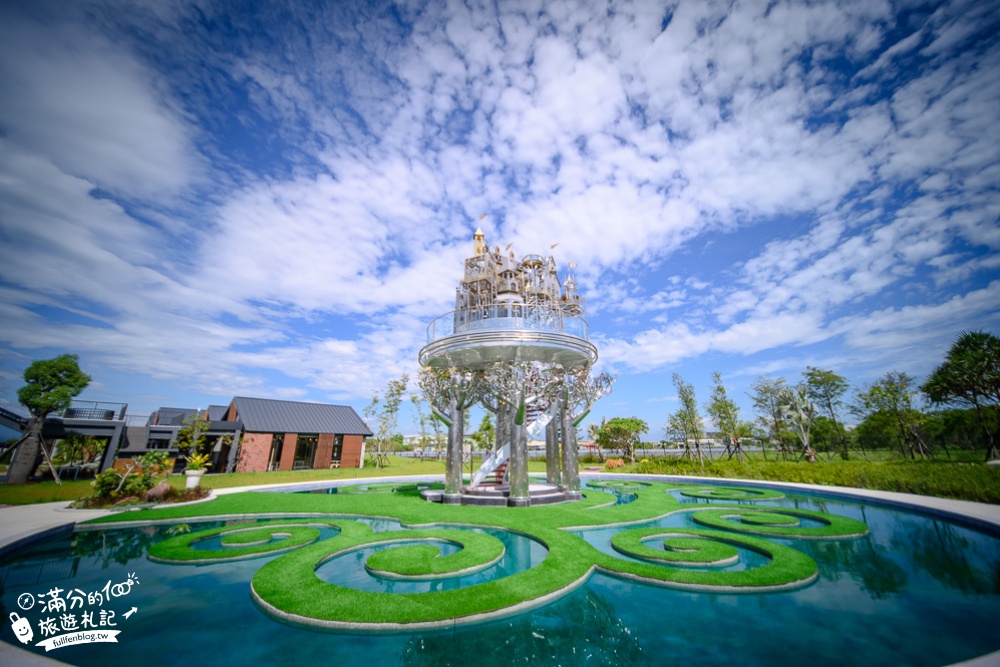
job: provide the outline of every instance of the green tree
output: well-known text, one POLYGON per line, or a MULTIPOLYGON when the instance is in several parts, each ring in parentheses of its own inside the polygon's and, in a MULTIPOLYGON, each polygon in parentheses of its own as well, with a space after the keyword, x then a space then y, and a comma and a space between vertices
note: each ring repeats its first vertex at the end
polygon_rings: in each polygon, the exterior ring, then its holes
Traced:
POLYGON ((841 457, 845 460, 849 459, 848 443, 837 417, 836 410, 842 403, 842 398, 850 386, 844 378, 831 371, 808 366, 807 371, 803 373, 806 383, 809 398, 826 411, 832 423, 841 448, 841 457))
POLYGON ((752 424, 741 420, 738 406, 733 400, 729 398, 719 372, 714 372, 712 377, 713 387, 710 400, 706 407, 706 411, 712 419, 716 427, 722 434, 727 441, 726 449, 730 460, 735 454, 741 462, 743 457, 742 441, 744 437, 751 437, 753 430, 752 424))
POLYGON ((890 414, 882 412, 874 412, 865 416, 855 429, 853 434, 859 445, 869 450, 890 450, 899 446, 896 427, 890 414))
POLYGON ((91 462, 106 446, 105 442, 93 436, 77 434, 70 434, 60 441, 53 456, 53 461, 62 464, 68 464, 80 462, 85 463, 91 462))
MULTIPOLYGON (((787 452, 785 446, 785 427, 780 406, 779 396, 781 391, 786 385, 783 378, 773 379, 767 376, 759 376, 751 386, 752 392, 750 396, 753 402, 754 410, 757 415, 757 422, 766 434, 766 438, 772 446, 778 446, 784 460, 787 460, 787 452)), ((765 452, 764 456, 766 460, 766 450, 761 450, 765 452)))
MULTIPOLYGON (((24 372, 25 385, 17 391, 19 402, 29 410, 31 417, 26 432, 9 468, 7 482, 13 484, 25 484, 36 467, 40 452, 48 460, 51 469, 51 461, 43 441, 42 431, 46 418, 52 413, 62 411, 69 407, 73 399, 89 384, 91 377, 80 370, 77 355, 64 354, 51 359, 34 361, 24 372)), ((58 482, 58 476, 53 468, 53 474, 58 482)))
POLYGON ((635 463, 635 449, 641 435, 648 431, 648 423, 634 416, 629 418, 613 418, 606 423, 600 433, 599 437, 602 447, 621 451, 624 457, 628 458, 631 463, 635 463))
POLYGON ((812 427, 815 417, 815 405, 809 400, 807 387, 801 385, 795 388, 785 387, 779 392, 778 399, 784 420, 797 434, 803 449, 803 454, 808 462, 813 463, 817 462, 816 451, 812 448, 810 439, 812 427))
POLYGON ((488 450, 492 449, 495 439, 495 428, 492 420, 492 416, 490 412, 485 412, 479 426, 478 430, 470 436, 477 447, 483 450, 488 450))
POLYGON ((363 411, 374 434, 374 440, 376 447, 375 464, 377 468, 385 467, 388 463, 388 454, 393 450, 392 438, 395 433, 398 418, 398 414, 410 377, 404 373, 399 379, 390 380, 381 399, 377 391, 373 394, 372 403, 363 411))
POLYGON ((203 452, 206 444, 206 436, 209 426, 208 421, 199 409, 186 417, 183 421, 182 426, 178 431, 175 438, 175 444, 180 452, 195 454, 203 452))
POLYGON ((837 431, 833 420, 823 415, 817 415, 814 419, 810 434, 810 443, 817 452, 834 452, 841 446, 837 431))
POLYGON ((422 454, 425 448, 429 445, 430 439, 428 435, 428 417, 423 408, 423 400, 419 395, 414 393, 409 397, 417 414, 419 433, 420 433, 419 448, 422 454))
POLYGON ((945 360, 919 388, 935 405, 951 405, 974 410, 987 450, 986 459, 997 458, 997 434, 1000 417, 1000 338, 983 331, 963 332, 949 350, 945 360))
POLYGON ((951 409, 934 411, 927 414, 921 426, 921 431, 927 437, 929 446, 940 446, 947 451, 949 446, 961 449, 970 450, 982 447, 982 432, 974 410, 951 409))
MULTIPOLYGON (((478 429, 469 436, 476 448, 480 449, 483 453, 484 462, 489 455, 488 452, 494 448, 496 433, 491 414, 488 410, 483 416, 478 429)), ((469 454, 470 473, 475 473, 474 462, 473 448, 470 447, 469 454)))
POLYGON ((693 385, 684 382, 680 374, 674 373, 671 379, 678 393, 679 409, 670 415, 664 429, 667 434, 683 443, 685 450, 685 456, 690 456, 690 444, 693 440, 696 449, 699 462, 704 464, 700 444, 704 430, 702 418, 698 410, 697 401, 693 385))
POLYGON ((905 373, 892 371, 872 383, 865 385, 858 390, 852 409, 856 414, 864 418, 878 412, 887 414, 894 423, 898 440, 902 454, 913 459, 919 457, 929 457, 930 453, 920 435, 919 428, 923 415, 913 407, 913 398, 916 392, 911 388, 915 380, 905 373))
POLYGON ((598 461, 603 463, 605 459, 603 451, 603 447, 600 439, 600 435, 607 423, 606 418, 602 417, 600 423, 592 422, 588 425, 587 432, 589 438, 593 443, 598 457, 598 461))

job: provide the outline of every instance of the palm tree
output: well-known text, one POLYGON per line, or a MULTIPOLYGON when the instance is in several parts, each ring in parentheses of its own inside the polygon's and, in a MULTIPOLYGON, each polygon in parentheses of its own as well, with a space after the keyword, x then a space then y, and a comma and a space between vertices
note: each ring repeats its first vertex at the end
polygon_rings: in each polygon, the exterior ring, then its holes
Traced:
POLYGON ((795 388, 783 387, 779 394, 779 406, 786 421, 796 432, 803 446, 803 453, 809 463, 817 462, 816 452, 810 445, 810 431, 815 418, 816 406, 809 400, 807 387, 801 385, 795 388))
POLYGON ((1000 338, 983 331, 963 332, 950 349, 943 364, 938 367, 919 389, 935 404, 957 404, 974 410, 985 440, 988 460, 997 456, 996 434, 998 414, 1000 410, 1000 338))
POLYGON ((597 423, 593 422, 588 426, 587 431, 588 436, 594 444, 597 454, 599 463, 603 463, 605 460, 601 443, 601 437, 600 437, 606 426, 607 422, 606 418, 602 417, 601 422, 597 423))

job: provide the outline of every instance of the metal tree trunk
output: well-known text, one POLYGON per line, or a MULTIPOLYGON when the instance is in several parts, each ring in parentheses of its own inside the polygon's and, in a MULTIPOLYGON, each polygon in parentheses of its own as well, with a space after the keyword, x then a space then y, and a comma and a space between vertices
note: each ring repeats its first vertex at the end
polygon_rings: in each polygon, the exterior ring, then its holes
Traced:
POLYGON ((502 401, 498 401, 498 407, 495 413, 496 417, 496 427, 494 451, 498 451, 511 441, 510 430, 513 417, 513 412, 510 405, 502 401))
POLYGON ((563 484, 567 492, 574 494, 580 494, 580 482, 578 461, 576 431, 571 413, 569 411, 565 401, 560 401, 560 415, 562 438, 563 484))
POLYGON ((530 503, 528 472, 526 413, 523 394, 518 391, 516 403, 519 407, 514 411, 511 429, 510 488, 510 498, 513 505, 526 505, 530 503))
POLYGON ((561 462, 559 448, 559 419, 552 419, 547 425, 545 430, 546 452, 546 464, 547 482, 551 484, 560 485, 562 482, 561 462))
POLYGON ((446 464, 445 494, 459 494, 462 487, 462 468, 464 437, 464 411, 460 408, 457 397, 451 397, 449 401, 449 418, 451 422, 448 433, 446 464))

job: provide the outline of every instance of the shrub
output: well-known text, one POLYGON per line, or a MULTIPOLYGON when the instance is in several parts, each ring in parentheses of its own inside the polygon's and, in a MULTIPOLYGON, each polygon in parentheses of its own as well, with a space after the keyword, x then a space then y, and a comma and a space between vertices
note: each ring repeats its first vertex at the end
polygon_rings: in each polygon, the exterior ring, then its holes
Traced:
POLYGON ((836 460, 817 465, 791 461, 749 461, 743 462, 724 460, 706 461, 703 467, 698 461, 683 459, 655 459, 630 466, 629 471, 637 473, 694 476, 769 481, 781 481, 891 491, 1000 504, 1000 468, 940 461, 886 461, 836 460))
POLYGON ((616 459, 608 459, 605 463, 605 469, 612 470, 610 469, 622 468, 625 464, 622 458, 616 459))
POLYGON ((124 502, 125 499, 139 497, 155 485, 158 477, 165 473, 169 474, 166 451, 154 451, 137 458, 124 472, 115 468, 110 468, 97 475, 91 485, 94 491, 84 504, 91 505, 124 502))

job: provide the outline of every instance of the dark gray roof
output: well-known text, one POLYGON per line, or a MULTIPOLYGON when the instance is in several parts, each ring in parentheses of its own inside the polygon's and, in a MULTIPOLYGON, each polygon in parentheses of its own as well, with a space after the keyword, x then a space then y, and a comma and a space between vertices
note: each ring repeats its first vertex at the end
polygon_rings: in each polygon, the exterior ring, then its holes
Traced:
POLYGON ((373 434, 365 423, 351 407, 325 404, 299 402, 243 397, 235 397, 233 400, 236 406, 238 418, 243 424, 246 431, 253 432, 294 433, 327 433, 369 436, 373 434))
POLYGON ((182 425, 184 420, 198 413, 198 409, 192 408, 181 408, 161 407, 153 414, 157 415, 157 423, 160 425, 182 425))
POLYGON ((224 420, 228 409, 228 405, 209 405, 207 410, 208 414, 208 421, 220 421, 224 420))

